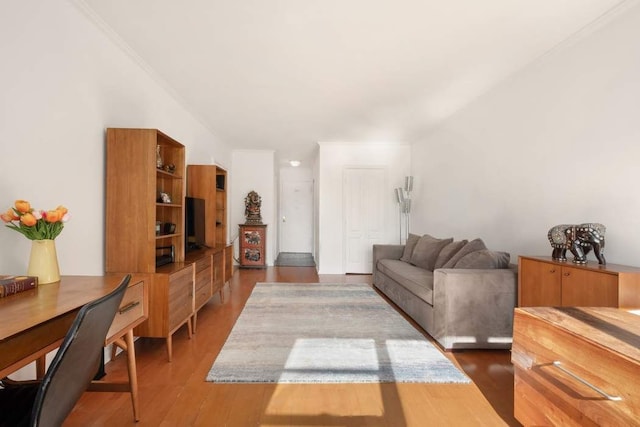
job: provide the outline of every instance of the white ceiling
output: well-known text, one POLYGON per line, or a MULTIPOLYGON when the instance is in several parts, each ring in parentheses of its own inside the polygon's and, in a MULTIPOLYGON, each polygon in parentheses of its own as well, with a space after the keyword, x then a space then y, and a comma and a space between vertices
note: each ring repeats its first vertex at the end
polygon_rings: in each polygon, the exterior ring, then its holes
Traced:
POLYGON ((282 162, 296 158, 307 161, 319 141, 366 142, 372 141, 415 142, 417 136, 500 81, 577 33, 625 0, 173 0, 75 0, 94 11, 172 91, 186 107, 220 138, 241 149, 274 149, 282 162))

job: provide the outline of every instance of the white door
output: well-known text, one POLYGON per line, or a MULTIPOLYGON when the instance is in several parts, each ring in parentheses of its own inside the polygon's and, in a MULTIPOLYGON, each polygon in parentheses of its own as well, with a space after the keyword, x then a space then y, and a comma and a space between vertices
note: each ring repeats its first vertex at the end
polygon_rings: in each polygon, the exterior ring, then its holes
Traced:
POLYGON ((345 228, 345 273, 355 273, 366 274, 372 272, 372 244, 384 242, 384 232, 385 168, 348 168, 344 170, 343 186, 344 190, 345 228))
POLYGON ((289 181, 282 183, 280 196, 281 204, 281 227, 280 252, 293 252, 312 253, 313 241, 313 181, 289 181))

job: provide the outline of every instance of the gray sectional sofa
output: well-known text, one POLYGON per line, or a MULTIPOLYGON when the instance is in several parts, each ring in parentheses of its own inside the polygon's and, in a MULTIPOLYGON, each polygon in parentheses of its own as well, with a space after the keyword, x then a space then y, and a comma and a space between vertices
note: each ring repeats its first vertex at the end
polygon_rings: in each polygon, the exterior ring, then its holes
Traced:
POLYGON ((406 245, 373 245, 373 282, 376 287, 416 322, 446 350, 467 349, 507 349, 511 347, 512 337, 513 313, 517 299, 517 266, 509 264, 509 253, 488 250, 480 238, 471 241, 435 238, 429 235, 419 236, 410 234, 406 245))

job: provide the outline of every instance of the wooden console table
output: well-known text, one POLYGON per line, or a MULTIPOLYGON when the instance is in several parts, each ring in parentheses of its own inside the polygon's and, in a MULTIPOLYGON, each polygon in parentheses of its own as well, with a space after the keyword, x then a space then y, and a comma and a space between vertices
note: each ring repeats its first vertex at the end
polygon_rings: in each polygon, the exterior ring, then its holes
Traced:
MULTIPOLYGON (((23 292, 0 299, 0 379, 33 362, 37 361, 37 373, 40 378, 44 373, 44 358, 48 352, 58 348, 81 307, 86 304, 111 292, 121 282, 123 275, 113 275, 103 276, 63 276, 59 282, 39 285, 36 289, 23 292)), ((147 288, 144 281, 144 276, 134 275, 105 341, 105 346, 113 342, 127 351, 129 383, 113 383, 97 381, 89 389, 93 391, 112 391, 131 392, 134 419, 139 421, 137 395, 137 382, 135 356, 133 341, 133 328, 147 318, 147 288)))
POLYGON ((514 367, 514 415, 523 425, 550 426, 594 426, 599 425, 626 426, 637 425, 640 418, 640 396, 637 391, 637 380, 640 376, 640 316, 621 309, 605 307, 593 308, 559 307, 529 307, 515 309, 512 360, 514 367))

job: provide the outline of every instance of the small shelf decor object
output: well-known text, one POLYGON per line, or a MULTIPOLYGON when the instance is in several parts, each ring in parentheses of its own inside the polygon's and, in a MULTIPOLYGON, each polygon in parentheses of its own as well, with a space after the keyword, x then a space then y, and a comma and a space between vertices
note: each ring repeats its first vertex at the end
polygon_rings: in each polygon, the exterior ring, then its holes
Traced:
POLYGON ((55 209, 46 211, 32 208, 30 202, 23 200, 18 200, 5 213, 0 215, 6 226, 22 234, 32 241, 32 245, 27 274, 38 278, 40 285, 60 281, 59 267, 54 239, 62 232, 64 225, 70 218, 67 208, 59 206, 55 209))
POLYGON ((252 191, 247 194, 245 201, 245 217, 246 219, 245 224, 252 224, 256 225, 262 224, 261 211, 261 198, 257 192, 252 191))
POLYGON ((159 169, 163 169, 163 165, 164 166, 162 157, 161 152, 161 147, 158 143, 158 145, 156 145, 156 168, 159 169))

